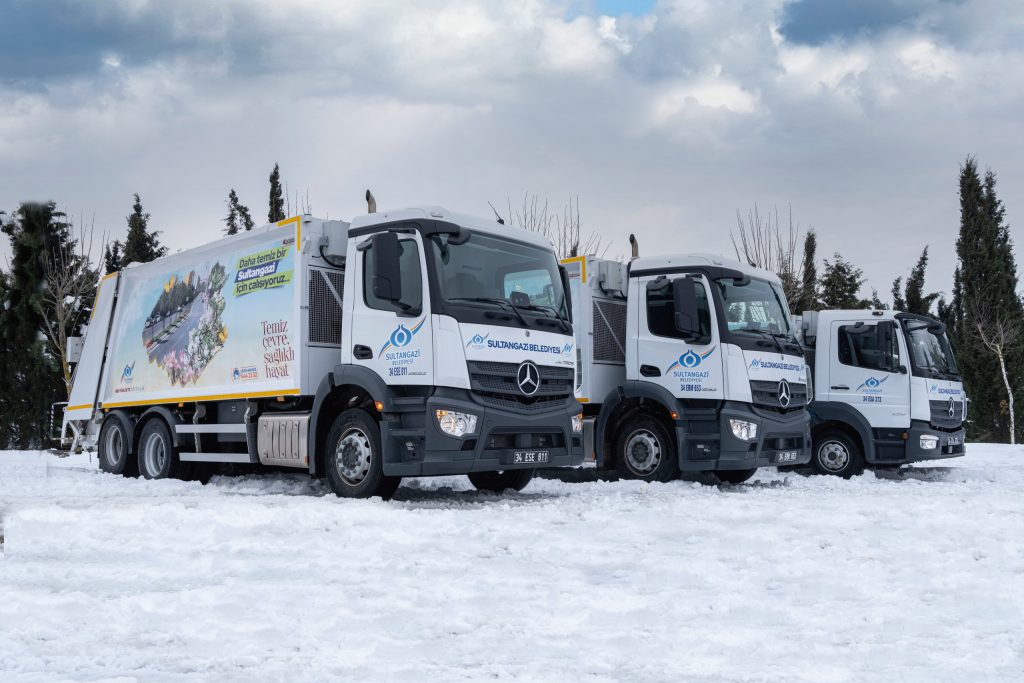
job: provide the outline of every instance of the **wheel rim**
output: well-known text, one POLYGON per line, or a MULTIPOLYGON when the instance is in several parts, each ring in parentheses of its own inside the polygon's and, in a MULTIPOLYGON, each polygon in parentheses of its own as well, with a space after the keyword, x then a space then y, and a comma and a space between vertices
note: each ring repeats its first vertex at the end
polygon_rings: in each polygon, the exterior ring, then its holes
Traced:
POLYGON ((850 458, 849 452, 845 445, 836 441, 827 441, 820 446, 818 452, 818 460, 822 467, 827 470, 833 472, 837 472, 843 470, 849 462, 850 458))
POLYGON ((166 462, 167 455, 164 440, 160 434, 154 433, 148 437, 144 446, 144 461, 147 472, 151 477, 157 477, 162 473, 166 462))
POLYGON ((365 479, 369 472, 373 455, 372 446, 368 437, 361 429, 353 427, 345 431, 338 442, 335 453, 335 467, 340 478, 348 485, 357 485, 365 479))
POLYGON ((625 460, 630 470, 639 475, 647 475, 654 471, 660 463, 662 452, 661 444, 656 436, 650 430, 642 429, 632 432, 626 442, 625 451, 625 460))
POLYGON ((124 441, 121 430, 115 427, 109 430, 104 442, 104 454, 109 466, 113 467, 118 465, 121 461, 124 455, 123 451, 124 441))

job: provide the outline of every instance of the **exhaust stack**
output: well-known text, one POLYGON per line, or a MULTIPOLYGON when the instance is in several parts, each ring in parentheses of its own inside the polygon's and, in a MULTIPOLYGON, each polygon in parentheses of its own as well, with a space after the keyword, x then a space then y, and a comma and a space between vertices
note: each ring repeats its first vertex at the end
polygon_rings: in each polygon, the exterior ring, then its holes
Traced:
POLYGON ((368 213, 372 214, 376 212, 376 201, 374 197, 369 189, 367 189, 365 197, 367 202, 368 208, 368 213))
POLYGON ((639 250, 638 243, 634 235, 630 233, 629 240, 631 247, 631 260, 636 260, 639 256, 639 250))

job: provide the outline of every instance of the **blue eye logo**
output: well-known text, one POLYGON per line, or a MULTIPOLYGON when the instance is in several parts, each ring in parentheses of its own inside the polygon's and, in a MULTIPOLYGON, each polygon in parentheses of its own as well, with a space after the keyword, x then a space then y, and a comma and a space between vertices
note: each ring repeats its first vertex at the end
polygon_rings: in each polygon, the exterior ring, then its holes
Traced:
POLYGON ((465 346, 480 349, 484 347, 486 341, 490 335, 490 332, 486 335, 482 335, 478 333, 473 336, 465 346))
POLYGON ((859 391, 866 388, 871 390, 879 388, 889 377, 886 377, 881 380, 877 378, 872 376, 865 380, 856 390, 859 391))
POLYGON ((121 378, 121 382, 127 382, 131 380, 133 374, 135 362, 133 362, 129 365, 125 366, 122 372, 121 378))
POLYGON ((569 354, 572 352, 574 344, 570 343, 566 343, 568 344, 565 344, 562 350, 563 355, 564 354, 569 354))
POLYGON ((403 324, 399 324, 391 334, 388 341, 382 347, 378 354, 378 357, 382 356, 389 348, 401 348, 409 345, 412 341, 414 336, 418 332, 425 322, 426 318, 424 316, 413 328, 409 329, 403 324))
POLYGON ((715 346, 705 352, 700 354, 695 352, 691 349, 683 354, 665 371, 668 372, 678 367, 689 369, 696 368, 709 356, 714 352, 715 346))

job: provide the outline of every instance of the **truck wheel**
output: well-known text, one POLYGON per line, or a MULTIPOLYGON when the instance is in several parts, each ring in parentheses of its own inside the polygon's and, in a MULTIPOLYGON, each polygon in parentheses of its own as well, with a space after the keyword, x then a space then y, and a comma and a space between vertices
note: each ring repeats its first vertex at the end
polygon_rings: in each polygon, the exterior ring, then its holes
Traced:
POLYGON ((734 470, 714 470, 713 473, 721 482, 731 484, 740 484, 749 480, 756 472, 758 468, 734 470))
POLYGON ((136 462, 131 462, 128 452, 129 441, 127 431, 120 419, 112 415, 104 420, 98 440, 98 457, 100 469, 105 472, 127 476, 137 476, 136 462))
POLYGON ((860 448, 856 442, 841 431, 831 431, 823 434, 814 441, 814 455, 812 462, 815 472, 821 474, 829 474, 848 478, 861 474, 864 469, 864 458, 860 448))
POLYGON ((527 486, 534 476, 535 470, 531 469, 521 469, 496 472, 475 472, 468 475, 470 481, 477 490, 500 493, 508 489, 520 491, 527 486))
POLYGON ((179 478, 183 470, 172 441, 170 430, 164 419, 157 417, 146 422, 140 437, 137 458, 139 473, 147 479, 179 478))
POLYGON ((360 409, 349 409, 340 414, 335 420, 327 436, 325 466, 328 482, 332 490, 338 497, 351 498, 367 498, 377 495, 388 500, 397 489, 401 477, 384 477, 382 470, 383 453, 378 423, 366 412, 360 409))
POLYGON ((650 481, 667 482, 676 479, 679 475, 678 461, 673 441, 665 427, 655 418, 645 415, 639 415, 629 420, 618 432, 615 444, 616 462, 621 477, 650 481))

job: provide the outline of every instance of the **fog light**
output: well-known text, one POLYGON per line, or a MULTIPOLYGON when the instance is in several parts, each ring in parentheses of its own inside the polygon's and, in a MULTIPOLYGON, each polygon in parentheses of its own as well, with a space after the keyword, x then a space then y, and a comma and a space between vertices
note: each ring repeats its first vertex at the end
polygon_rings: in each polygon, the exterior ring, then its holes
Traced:
POLYGON ((572 416, 572 430, 574 433, 578 433, 582 432, 583 428, 583 416, 582 412, 572 416))
POLYGON ((753 440, 757 438, 757 423, 736 419, 730 419, 729 422, 731 431, 736 438, 743 440, 753 440))
POLYGON ((438 425, 442 432, 450 436, 457 437, 475 433, 477 422, 477 416, 473 414, 439 409, 435 411, 438 425))
POLYGON ((921 435, 919 441, 921 449, 926 450, 933 450, 937 448, 939 441, 939 437, 932 435, 921 435))

